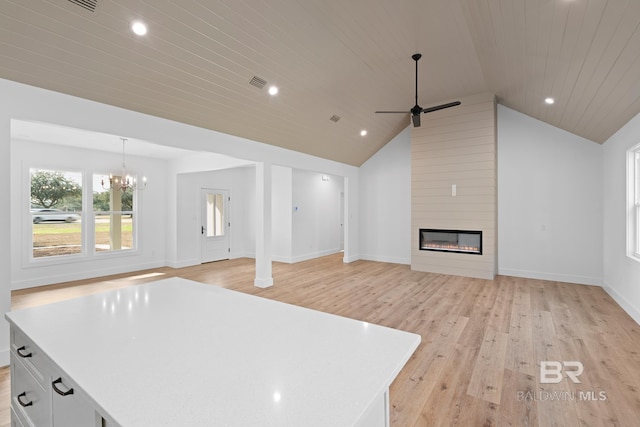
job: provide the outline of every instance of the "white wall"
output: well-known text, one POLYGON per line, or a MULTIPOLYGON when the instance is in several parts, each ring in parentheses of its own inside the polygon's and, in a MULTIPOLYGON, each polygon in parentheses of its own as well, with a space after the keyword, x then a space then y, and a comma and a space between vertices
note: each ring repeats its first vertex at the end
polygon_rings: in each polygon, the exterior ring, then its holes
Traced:
POLYGON ((630 121, 603 144, 604 154, 603 158, 604 180, 604 288, 634 319, 638 323, 640 323, 640 263, 626 256, 626 230, 627 218, 626 208, 627 204, 626 197, 627 184, 626 177, 626 151, 640 142, 640 114, 630 121))
POLYGON ((360 167, 360 215, 359 219, 360 233, 360 255, 362 259, 405 264, 410 264, 411 258, 411 128, 407 127, 360 167))
MULTIPOLYGON (((0 97, 0 182, 11 182, 11 163, 10 134, 11 108, 10 103, 1 101, 5 98, 5 92, 0 91, 4 95, 0 97)), ((13 257, 11 249, 10 239, 5 237, 0 244, 0 314, 3 314, 10 310, 11 302, 11 264, 13 257)), ((9 330, 7 322, 0 322, 0 366, 5 366, 9 364, 9 330)), ((0 209, 0 235, 9 237, 12 226, 10 219, 10 209, 0 209)), ((0 200, 10 200, 11 194, 10 185, 4 185, 0 187, 0 200)))
MULTIPOLYGON (((14 82, 0 79, 0 159, 0 176, 5 178, 4 182, 11 182, 11 142, 10 123, 11 119, 35 121, 115 135, 122 135, 126 137, 199 152, 212 152, 254 162, 261 162, 310 170, 320 170, 333 175, 345 177, 345 195, 347 216, 345 220, 345 261, 350 262, 358 259, 358 168, 352 166, 249 140, 152 116, 14 82)), ((169 165, 165 171, 166 185, 163 190, 168 202, 160 207, 166 214, 164 227, 166 235, 164 246, 168 263, 178 263, 177 182, 174 166, 169 165)), ((3 313, 10 308, 11 259, 13 258, 10 239, 3 239, 0 244, 0 276, 1 283, 0 308, 3 313)), ((6 364, 9 359, 7 322, 0 322, 0 365, 6 364)), ((12 223, 8 210, 2 210, 0 217, 5 236, 10 235, 10 230, 16 225, 12 223)), ((0 197, 4 200, 11 200, 10 186, 1 186, 0 197)))
POLYGON ((255 193, 255 168, 251 166, 221 170, 178 174, 177 179, 177 259, 170 265, 174 267, 182 267, 200 264, 200 251, 201 237, 200 228, 202 224, 201 213, 201 189, 206 188, 222 190, 229 190, 231 201, 229 205, 230 235, 230 258, 251 257, 255 256, 255 231, 253 218, 255 193))
MULTIPOLYGON (((602 146, 498 105, 498 261, 500 274, 598 285, 602 283, 603 271, 603 216, 602 199, 603 193, 602 146), (530 243, 525 247, 521 247, 522 240, 530 243)), ((410 129, 406 129, 360 167, 360 242, 361 258, 387 262, 410 263, 410 184, 410 129), (389 195, 393 210, 388 210, 384 194, 389 195), (377 233, 367 233, 374 228, 377 233)))
POLYGON ((166 213, 163 207, 168 203, 163 189, 166 184, 166 161, 132 156, 127 157, 129 170, 141 172, 149 179, 150 184, 145 190, 138 193, 137 205, 138 213, 137 217, 138 249, 135 253, 106 253, 92 254, 88 252, 84 258, 66 260, 74 262, 52 264, 41 258, 37 263, 28 261, 32 248, 30 243, 31 223, 29 188, 29 169, 33 167, 37 168, 75 171, 82 172, 90 182, 92 174, 108 173, 121 167, 122 158, 120 154, 17 140, 11 143, 11 199, 10 208, 12 225, 10 239, 13 254, 11 262, 11 289, 20 289, 29 287, 156 267, 165 266, 165 235, 166 213))
POLYGON ((292 183, 292 201, 293 205, 292 220, 292 261, 296 262, 338 252, 340 251, 340 236, 341 232, 340 221, 340 195, 343 190, 343 177, 294 169, 292 183), (322 176, 326 176, 329 180, 323 180, 322 176))
POLYGON ((498 105, 498 252, 499 274, 596 285, 601 285, 603 274, 603 195, 602 146, 529 117, 503 106, 498 105))
POLYGON ((342 230, 341 225, 340 200, 344 187, 342 177, 329 175, 310 171, 305 171, 274 165, 272 172, 272 242, 274 261, 293 263, 338 252, 340 248, 342 230), (328 180, 323 180, 324 175, 328 180))
POLYGON ((292 233, 293 189, 293 169, 274 165, 272 171, 272 236, 273 260, 281 262, 292 263, 293 261, 292 243, 293 239, 292 233))

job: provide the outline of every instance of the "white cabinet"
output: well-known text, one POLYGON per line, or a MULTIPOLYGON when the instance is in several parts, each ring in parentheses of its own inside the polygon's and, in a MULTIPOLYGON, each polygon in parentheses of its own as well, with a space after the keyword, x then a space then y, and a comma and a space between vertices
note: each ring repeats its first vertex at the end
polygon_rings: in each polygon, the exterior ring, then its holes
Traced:
POLYGON ((67 378, 60 376, 52 381, 51 386, 53 391, 52 396, 53 427, 89 426, 96 425, 96 412, 77 391, 77 386, 67 378))
POLYGON ((13 326, 11 332, 11 393, 12 427, 81 427, 102 426, 102 419, 78 391, 77 387, 71 380, 60 374, 60 370, 29 338, 13 326))
POLYGON ((51 410, 47 392, 28 371, 19 360, 11 360, 11 382, 12 394, 11 405, 14 410, 20 417, 22 424, 30 426, 50 426, 51 410))
POLYGON ((43 372, 46 371, 48 362, 45 354, 28 338, 17 328, 11 328, 10 334, 11 336, 11 356, 20 361, 24 364, 37 380, 44 387, 45 381, 43 372))
POLYGON ((159 281, 12 312, 5 315, 13 330, 12 363, 23 368, 25 374, 17 378, 12 404, 17 425, 45 427, 130 427, 234 425, 253 426, 305 426, 313 419, 330 426, 375 427, 389 425, 388 387, 421 341, 420 336, 179 278, 171 278, 159 281), (42 421, 29 423, 19 415, 30 411, 20 406, 17 395, 27 389, 23 403, 30 401, 38 388, 34 385, 42 386, 44 397, 42 421), (185 363, 182 351, 186 343, 192 343, 198 350, 189 353, 189 363, 185 363), (172 368, 175 373, 169 383, 163 373, 172 368), (33 378, 37 384, 29 386, 25 379, 33 378))
POLYGON ((24 427, 24 425, 19 417, 12 408, 11 411, 11 427, 24 427))

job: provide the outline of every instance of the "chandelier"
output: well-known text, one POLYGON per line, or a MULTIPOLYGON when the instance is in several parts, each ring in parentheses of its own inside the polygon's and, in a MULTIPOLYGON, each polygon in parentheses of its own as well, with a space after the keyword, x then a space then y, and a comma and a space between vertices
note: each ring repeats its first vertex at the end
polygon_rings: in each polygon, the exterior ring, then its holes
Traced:
POLYGON ((140 190, 144 190, 147 184, 147 180, 144 176, 141 183, 138 182, 136 177, 128 174, 126 170, 125 151, 125 143, 128 138, 120 138, 122 141, 122 169, 119 175, 114 176, 113 174, 109 174, 108 183, 105 182, 104 176, 101 181, 102 187, 106 190, 117 190, 122 191, 139 189, 140 190))

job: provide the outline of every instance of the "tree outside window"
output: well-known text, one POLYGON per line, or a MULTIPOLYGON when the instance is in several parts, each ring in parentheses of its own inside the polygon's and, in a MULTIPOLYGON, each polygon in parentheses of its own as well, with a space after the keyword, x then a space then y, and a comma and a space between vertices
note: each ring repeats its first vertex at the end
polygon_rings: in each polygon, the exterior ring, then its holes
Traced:
POLYGON ((82 213, 82 174, 77 172, 56 170, 30 169, 30 186, 32 237, 32 258, 73 255, 82 253, 82 244, 83 240, 81 223, 82 213))
POLYGON ((101 182, 104 175, 93 175, 93 192, 83 191, 83 174, 79 172, 60 170, 31 168, 30 173, 30 219, 32 239, 32 259, 73 256, 90 256, 94 253, 111 252, 135 249, 135 225, 134 206, 135 190, 104 189, 101 182), (93 204, 93 215, 82 215, 83 198, 93 197, 85 202, 93 204), (93 241, 84 235, 84 230, 93 234, 93 241), (93 243, 93 250, 87 251, 87 243, 93 243))

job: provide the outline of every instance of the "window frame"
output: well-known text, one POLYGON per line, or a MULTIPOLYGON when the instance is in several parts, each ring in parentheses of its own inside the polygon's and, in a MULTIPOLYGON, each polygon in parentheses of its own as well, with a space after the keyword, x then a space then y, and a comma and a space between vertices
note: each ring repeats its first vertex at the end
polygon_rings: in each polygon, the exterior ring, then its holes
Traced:
MULTIPOLYGON (((89 202, 92 228, 91 233, 91 242, 90 251, 93 256, 100 258, 116 257, 121 254, 128 255, 138 253, 140 245, 138 237, 138 230, 139 226, 138 221, 139 216, 138 207, 140 195, 140 190, 137 188, 133 190, 131 211, 95 211, 93 203, 93 190, 91 193, 91 197, 89 202), (132 215, 132 248, 100 251, 96 251, 96 216, 98 213, 103 214, 109 214, 132 215)), ((93 172, 91 178, 93 187, 93 176, 104 176, 108 178, 109 174, 93 172)), ((133 177, 137 179, 138 176, 133 177)))
POLYGON ((138 237, 140 226, 139 222, 140 190, 136 188, 133 193, 132 211, 133 219, 133 248, 104 251, 96 251, 95 244, 95 213, 93 207, 93 175, 102 175, 102 171, 80 169, 57 163, 49 164, 24 164, 22 173, 24 201, 23 206, 23 221, 22 228, 23 242, 28 242, 23 249, 22 264, 24 268, 38 267, 50 265, 61 265, 73 263, 87 262, 93 260, 122 257, 134 255, 141 252, 141 243, 138 237), (81 232, 81 251, 76 254, 46 256, 48 257, 33 257, 33 236, 31 206, 31 170, 44 170, 79 173, 82 177, 82 209, 81 232))
POLYGON ((85 189, 86 179, 86 171, 79 169, 62 165, 32 165, 25 167, 24 176, 25 211, 24 218, 24 242, 29 242, 24 248, 24 266, 35 266, 61 264, 77 262, 87 257, 87 247, 85 243, 87 236, 87 226, 86 221, 81 220, 81 247, 79 253, 63 255, 55 255, 43 257, 34 257, 33 252, 34 247, 33 232, 33 223, 31 209, 31 175, 33 170, 39 170, 54 171, 80 174, 82 183, 82 207, 81 218, 84 218, 86 211, 86 205, 85 201, 86 193, 85 189))

